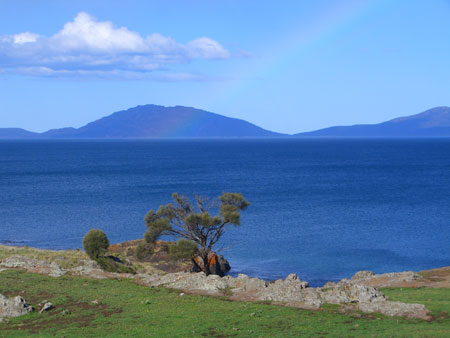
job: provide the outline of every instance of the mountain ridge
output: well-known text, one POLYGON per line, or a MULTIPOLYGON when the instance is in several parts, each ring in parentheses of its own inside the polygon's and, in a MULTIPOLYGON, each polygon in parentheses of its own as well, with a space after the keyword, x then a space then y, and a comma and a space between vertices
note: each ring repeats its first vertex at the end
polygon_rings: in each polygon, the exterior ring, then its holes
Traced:
POLYGON ((268 138, 281 137, 304 138, 330 137, 334 138, 345 137, 349 138, 356 137, 450 137, 450 107, 443 106, 430 109, 418 114, 400 117, 376 124, 357 124, 349 126, 335 126, 308 132, 304 132, 291 135, 279 133, 264 129, 245 120, 227 117, 222 115, 191 107, 179 106, 167 107, 149 104, 141 105, 124 110, 118 111, 91 122, 79 128, 70 127, 50 130, 40 133, 31 132, 20 128, 0 128, 0 139, 113 139, 136 138, 268 138))
POLYGON ((414 115, 400 117, 376 124, 357 124, 349 126, 334 126, 313 131, 294 134, 293 137, 450 137, 450 107, 444 106, 439 106, 414 115))
POLYGON ((182 106, 164 107, 164 106, 148 104, 149 105, 141 105, 125 110, 118 111, 89 123, 79 128, 69 128, 52 129, 42 133, 34 133, 23 130, 23 132, 17 132, 18 136, 14 137, 12 132, 3 132, 0 127, 0 138, 19 138, 23 135, 27 135, 27 138, 45 139, 84 138, 100 139, 127 138, 223 138, 246 137, 284 137, 289 135, 267 130, 242 119, 232 118, 195 108, 182 106))

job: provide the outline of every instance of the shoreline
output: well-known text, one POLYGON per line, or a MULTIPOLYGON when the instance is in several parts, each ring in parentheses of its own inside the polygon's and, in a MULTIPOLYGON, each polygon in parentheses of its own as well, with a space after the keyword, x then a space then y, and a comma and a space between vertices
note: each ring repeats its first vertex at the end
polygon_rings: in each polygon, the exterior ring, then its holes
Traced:
POLYGON ((419 272, 407 271, 375 275, 372 271, 359 271, 349 279, 345 278, 337 282, 329 282, 321 287, 311 287, 307 281, 303 281, 297 274, 293 273, 284 278, 269 282, 242 274, 235 277, 229 276, 207 275, 203 272, 191 272, 187 270, 175 272, 169 272, 158 269, 150 264, 130 264, 130 261, 121 261, 130 268, 126 270, 103 270, 97 262, 89 259, 85 253, 79 250, 65 251, 40 250, 27 247, 0 246, 0 272, 11 270, 18 270, 62 279, 69 283, 74 278, 107 279, 126 280, 145 287, 174 289, 180 292, 180 296, 185 294, 221 297, 231 301, 254 302, 268 302, 272 304, 311 310, 319 310, 328 304, 338 305, 344 311, 359 311, 367 313, 380 313, 386 316, 398 316, 430 320, 431 312, 424 304, 393 301, 383 292, 384 288, 399 288, 420 289, 425 288, 445 290, 450 288, 450 267, 419 272))
MULTIPOLYGON (((46 249, 33 247, 24 245, 20 246, 16 245, 0 244, 0 265, 5 258, 13 256, 17 252, 26 251, 31 250, 31 256, 39 259, 40 253, 44 256, 55 256, 57 261, 60 261, 60 253, 69 253, 70 255, 74 254, 78 259, 82 261, 91 259, 80 249, 46 249), (13 252, 5 255, 4 250, 13 252)), ((443 278, 442 283, 438 283, 439 287, 450 287, 450 265, 415 271, 411 270, 393 271, 389 271, 373 274, 377 276, 395 274, 399 274, 407 272, 414 272, 430 279, 434 282, 439 282, 439 278, 443 278)), ((351 276, 347 276, 342 279, 327 280, 322 279, 320 284, 308 282, 311 287, 323 287, 329 283, 337 283, 342 280, 350 279, 361 271, 357 271, 351 276)), ((255 278, 266 282, 271 283, 284 278, 293 273, 289 273, 284 276, 280 274, 280 278, 264 278, 257 276, 250 276, 250 278, 255 278)), ((110 248, 116 248, 111 251, 117 254, 117 247, 140 240, 132 240, 113 244, 112 243, 110 248)), ((235 278, 246 273, 242 272, 236 272, 228 273, 225 275, 235 278)), ((410 284, 403 285, 406 287, 412 287, 431 286, 418 283, 410 284)), ((163 271, 153 268, 149 268, 152 272, 156 272, 169 273, 164 271, 163 271)), ((144 262, 139 262, 139 264, 147 264, 144 262)))

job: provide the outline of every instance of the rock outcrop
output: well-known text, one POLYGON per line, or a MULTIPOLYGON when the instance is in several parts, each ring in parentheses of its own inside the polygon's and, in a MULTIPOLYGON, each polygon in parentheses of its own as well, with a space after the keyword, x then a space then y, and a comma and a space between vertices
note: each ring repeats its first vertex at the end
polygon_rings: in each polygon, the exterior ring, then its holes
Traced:
POLYGON ((55 262, 50 262, 39 260, 33 258, 21 256, 12 256, 7 258, 0 263, 0 267, 7 268, 19 268, 27 270, 29 272, 43 274, 48 275, 54 277, 59 277, 67 273, 67 271, 61 268, 61 266, 55 262))
MULTIPOLYGON (((320 288, 310 288, 308 282, 303 281, 295 274, 291 274, 284 279, 269 282, 242 274, 235 278, 230 276, 220 277, 218 273, 207 276, 204 272, 193 273, 189 272, 170 273, 162 275, 112 273, 103 271, 95 262, 86 260, 78 267, 66 270, 62 269, 57 263, 38 260, 33 258, 18 256, 12 256, 0 262, 0 268, 20 268, 32 272, 58 277, 67 273, 99 279, 114 278, 133 278, 141 284, 155 287, 162 286, 188 292, 212 295, 224 295, 236 300, 270 301, 295 307, 318 309, 323 303, 342 304, 349 304, 364 312, 379 312, 389 316, 404 316, 418 318, 427 318, 429 311, 422 304, 410 304, 389 301, 377 287, 396 286, 421 279, 420 275, 412 271, 377 275, 370 271, 361 271, 355 274, 350 280, 344 279, 337 283, 331 282, 320 288)), ((0 310, 0 317, 13 316, 12 313, 28 313, 30 309, 21 297, 17 297, 12 301, 1 295, 0 302, 4 306, 0 310)), ((212 260, 222 271, 227 270, 227 261, 214 253, 212 260)))
POLYGON ((80 265, 74 268, 65 270, 60 265, 55 262, 50 262, 23 256, 12 256, 3 260, 0 264, 0 269, 4 270, 11 269, 22 269, 32 273, 37 273, 54 277, 59 277, 68 273, 75 275, 98 279, 119 278, 133 278, 134 274, 124 273, 104 272, 95 261, 87 260, 80 261, 80 265))
POLYGON ((388 301, 384 294, 377 288, 363 283, 357 278, 350 280, 345 279, 337 283, 329 283, 323 288, 310 288, 307 282, 303 281, 295 274, 289 275, 286 279, 269 282, 242 274, 235 278, 230 276, 220 277, 216 275, 207 276, 203 272, 197 273, 180 272, 168 274, 163 276, 142 274, 137 276, 143 284, 156 287, 161 286, 182 290, 182 291, 215 295, 224 295, 224 290, 228 290, 231 299, 240 300, 272 301, 277 303, 304 308, 317 309, 324 303, 341 304, 352 304, 362 312, 380 312, 389 316, 404 316, 418 318, 427 318, 429 312, 424 305, 388 301))
POLYGON ((33 307, 27 304, 25 300, 21 297, 17 296, 13 298, 8 298, 0 294, 0 322, 5 318, 9 318, 21 316, 29 313, 34 311, 33 307))
POLYGON ((421 275, 416 272, 412 271, 397 272, 380 274, 375 274, 370 271, 359 271, 350 279, 353 281, 357 281, 371 286, 380 287, 387 287, 406 286, 411 283, 425 279, 421 275))

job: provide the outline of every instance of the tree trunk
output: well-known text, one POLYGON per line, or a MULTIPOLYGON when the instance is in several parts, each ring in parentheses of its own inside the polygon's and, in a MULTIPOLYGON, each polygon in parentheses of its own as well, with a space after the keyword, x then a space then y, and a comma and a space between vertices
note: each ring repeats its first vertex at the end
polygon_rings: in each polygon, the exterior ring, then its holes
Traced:
POLYGON ((209 264, 208 257, 208 253, 204 254, 203 253, 202 257, 204 265, 204 271, 207 276, 211 274, 209 264))

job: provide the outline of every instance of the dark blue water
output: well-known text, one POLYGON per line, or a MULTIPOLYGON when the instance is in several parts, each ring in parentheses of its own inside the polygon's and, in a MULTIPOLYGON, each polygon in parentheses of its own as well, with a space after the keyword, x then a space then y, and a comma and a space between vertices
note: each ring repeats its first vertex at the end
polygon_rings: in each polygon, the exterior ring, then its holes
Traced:
POLYGON ((230 261, 233 273, 241 272, 269 279, 283 277, 292 271, 315 284, 350 276, 358 270, 369 269, 379 273, 412 269, 417 270, 450 265, 450 140, 429 140, 206 140, 128 141, 0 141, 0 241, 46 248, 80 248, 83 235, 91 228, 102 228, 113 242, 141 238, 146 228, 142 220, 147 210, 169 202, 172 192, 215 196, 224 191, 242 192, 252 204, 242 216, 242 227, 230 229, 224 240, 224 254, 230 261))

